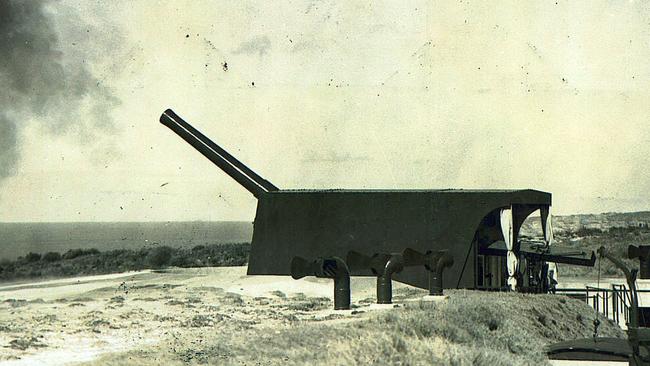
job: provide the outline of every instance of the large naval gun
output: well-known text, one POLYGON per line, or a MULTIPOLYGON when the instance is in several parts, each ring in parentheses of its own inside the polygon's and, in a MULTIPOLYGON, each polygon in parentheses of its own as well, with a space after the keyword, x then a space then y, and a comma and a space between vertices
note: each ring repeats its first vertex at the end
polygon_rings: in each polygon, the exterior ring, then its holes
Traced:
POLYGON ((160 116, 160 122, 172 130, 251 193, 258 201, 248 268, 248 275, 291 275, 295 278, 310 275, 334 278, 341 287, 337 291, 350 293, 345 276, 378 276, 378 289, 392 279, 407 284, 437 292, 444 288, 547 290, 554 271, 550 261, 594 265, 588 253, 557 253, 551 245, 552 234, 550 224, 551 193, 529 189, 505 190, 424 189, 404 190, 382 189, 281 189, 260 176, 168 109, 160 116), (539 209, 544 242, 534 247, 522 246, 517 235, 525 219, 539 209), (444 265, 432 265, 432 260, 445 257, 444 265), (413 253, 422 253, 421 259, 409 263, 408 258, 415 258, 413 253), (358 259, 350 266, 346 258, 358 259), (434 273, 444 269, 446 274, 434 273))

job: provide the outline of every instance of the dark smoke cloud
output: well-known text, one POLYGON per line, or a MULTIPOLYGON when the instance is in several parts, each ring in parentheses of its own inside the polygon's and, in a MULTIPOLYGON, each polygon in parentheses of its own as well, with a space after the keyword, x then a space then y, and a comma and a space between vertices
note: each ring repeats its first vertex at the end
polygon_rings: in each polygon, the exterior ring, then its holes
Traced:
POLYGON ((66 18, 70 22, 80 20, 74 17, 67 18, 59 13, 54 24, 55 12, 48 12, 48 6, 55 5, 44 1, 24 1, 0 0, 0 180, 12 175, 21 155, 20 146, 21 130, 31 121, 38 122, 43 131, 53 134, 76 134, 86 143, 96 140, 97 136, 115 133, 115 127, 110 115, 111 110, 121 102, 89 71, 98 57, 85 53, 81 43, 77 50, 61 43, 58 30, 63 26, 79 28, 79 33, 85 34, 88 45, 92 43, 90 31, 81 24, 66 24, 66 18))

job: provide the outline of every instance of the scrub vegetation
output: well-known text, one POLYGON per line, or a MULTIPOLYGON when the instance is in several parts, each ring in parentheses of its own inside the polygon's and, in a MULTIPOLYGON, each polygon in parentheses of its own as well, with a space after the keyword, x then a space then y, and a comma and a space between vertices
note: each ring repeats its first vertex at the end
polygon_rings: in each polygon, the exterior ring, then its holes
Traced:
POLYGON ((41 278, 51 278, 71 276, 102 274, 148 269, 158 269, 170 266, 181 267, 208 267, 239 266, 247 264, 251 244, 245 243, 198 245, 192 248, 174 248, 166 246, 147 247, 138 249, 119 249, 102 252, 96 249, 72 249, 63 253, 51 252, 43 254, 31 252, 12 261, 8 260, 0 261, 0 281, 8 281, 41 278))
MULTIPOLYGON (((574 249, 577 251, 595 251, 602 246, 606 248, 615 256, 619 258, 631 268, 639 268, 639 263, 637 259, 627 259, 628 245, 650 245, 650 228, 646 227, 624 227, 622 228, 611 228, 607 230, 595 229, 581 229, 564 233, 556 237, 557 244, 570 249, 574 249)), ((597 278, 598 274, 598 268, 599 264, 598 259, 594 267, 589 267, 565 265, 559 264, 559 272, 560 276, 597 278)), ((608 260, 603 260, 600 264, 601 277, 623 277, 622 272, 618 269, 608 260)))

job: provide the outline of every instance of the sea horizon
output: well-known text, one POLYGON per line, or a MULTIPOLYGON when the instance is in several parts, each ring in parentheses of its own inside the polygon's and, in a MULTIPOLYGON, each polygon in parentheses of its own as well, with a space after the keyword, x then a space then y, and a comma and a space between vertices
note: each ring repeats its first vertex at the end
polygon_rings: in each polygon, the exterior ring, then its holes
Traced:
POLYGON ((153 246, 192 247, 199 245, 250 242, 252 237, 252 222, 242 221, 175 221, 153 222, 0 222, 0 260, 13 260, 30 252, 40 253, 53 252, 62 253, 71 249, 97 249, 101 251, 120 249, 136 249, 153 246))

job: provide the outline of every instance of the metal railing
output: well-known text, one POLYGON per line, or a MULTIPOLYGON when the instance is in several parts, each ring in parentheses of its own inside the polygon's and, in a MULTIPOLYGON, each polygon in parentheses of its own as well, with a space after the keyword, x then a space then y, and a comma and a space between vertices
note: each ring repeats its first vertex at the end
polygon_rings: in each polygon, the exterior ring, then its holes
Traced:
POLYGON ((620 322, 619 314, 622 312, 624 319, 626 325, 629 321, 629 308, 631 305, 631 297, 626 285, 622 284, 618 285, 614 284, 612 286, 612 305, 615 311, 614 312, 615 317, 616 318, 612 319, 618 323, 620 322))
MULTIPOLYGON (((629 322, 629 309, 631 305, 631 296, 630 291, 625 284, 612 284, 612 288, 602 288, 587 286, 584 288, 556 288, 555 293, 578 299, 584 301, 599 313, 609 318, 618 324, 623 324, 627 325, 629 322), (620 323, 622 319, 625 323, 620 323)), ((645 289, 641 290, 637 290, 637 294, 650 293, 650 289, 645 289)))

